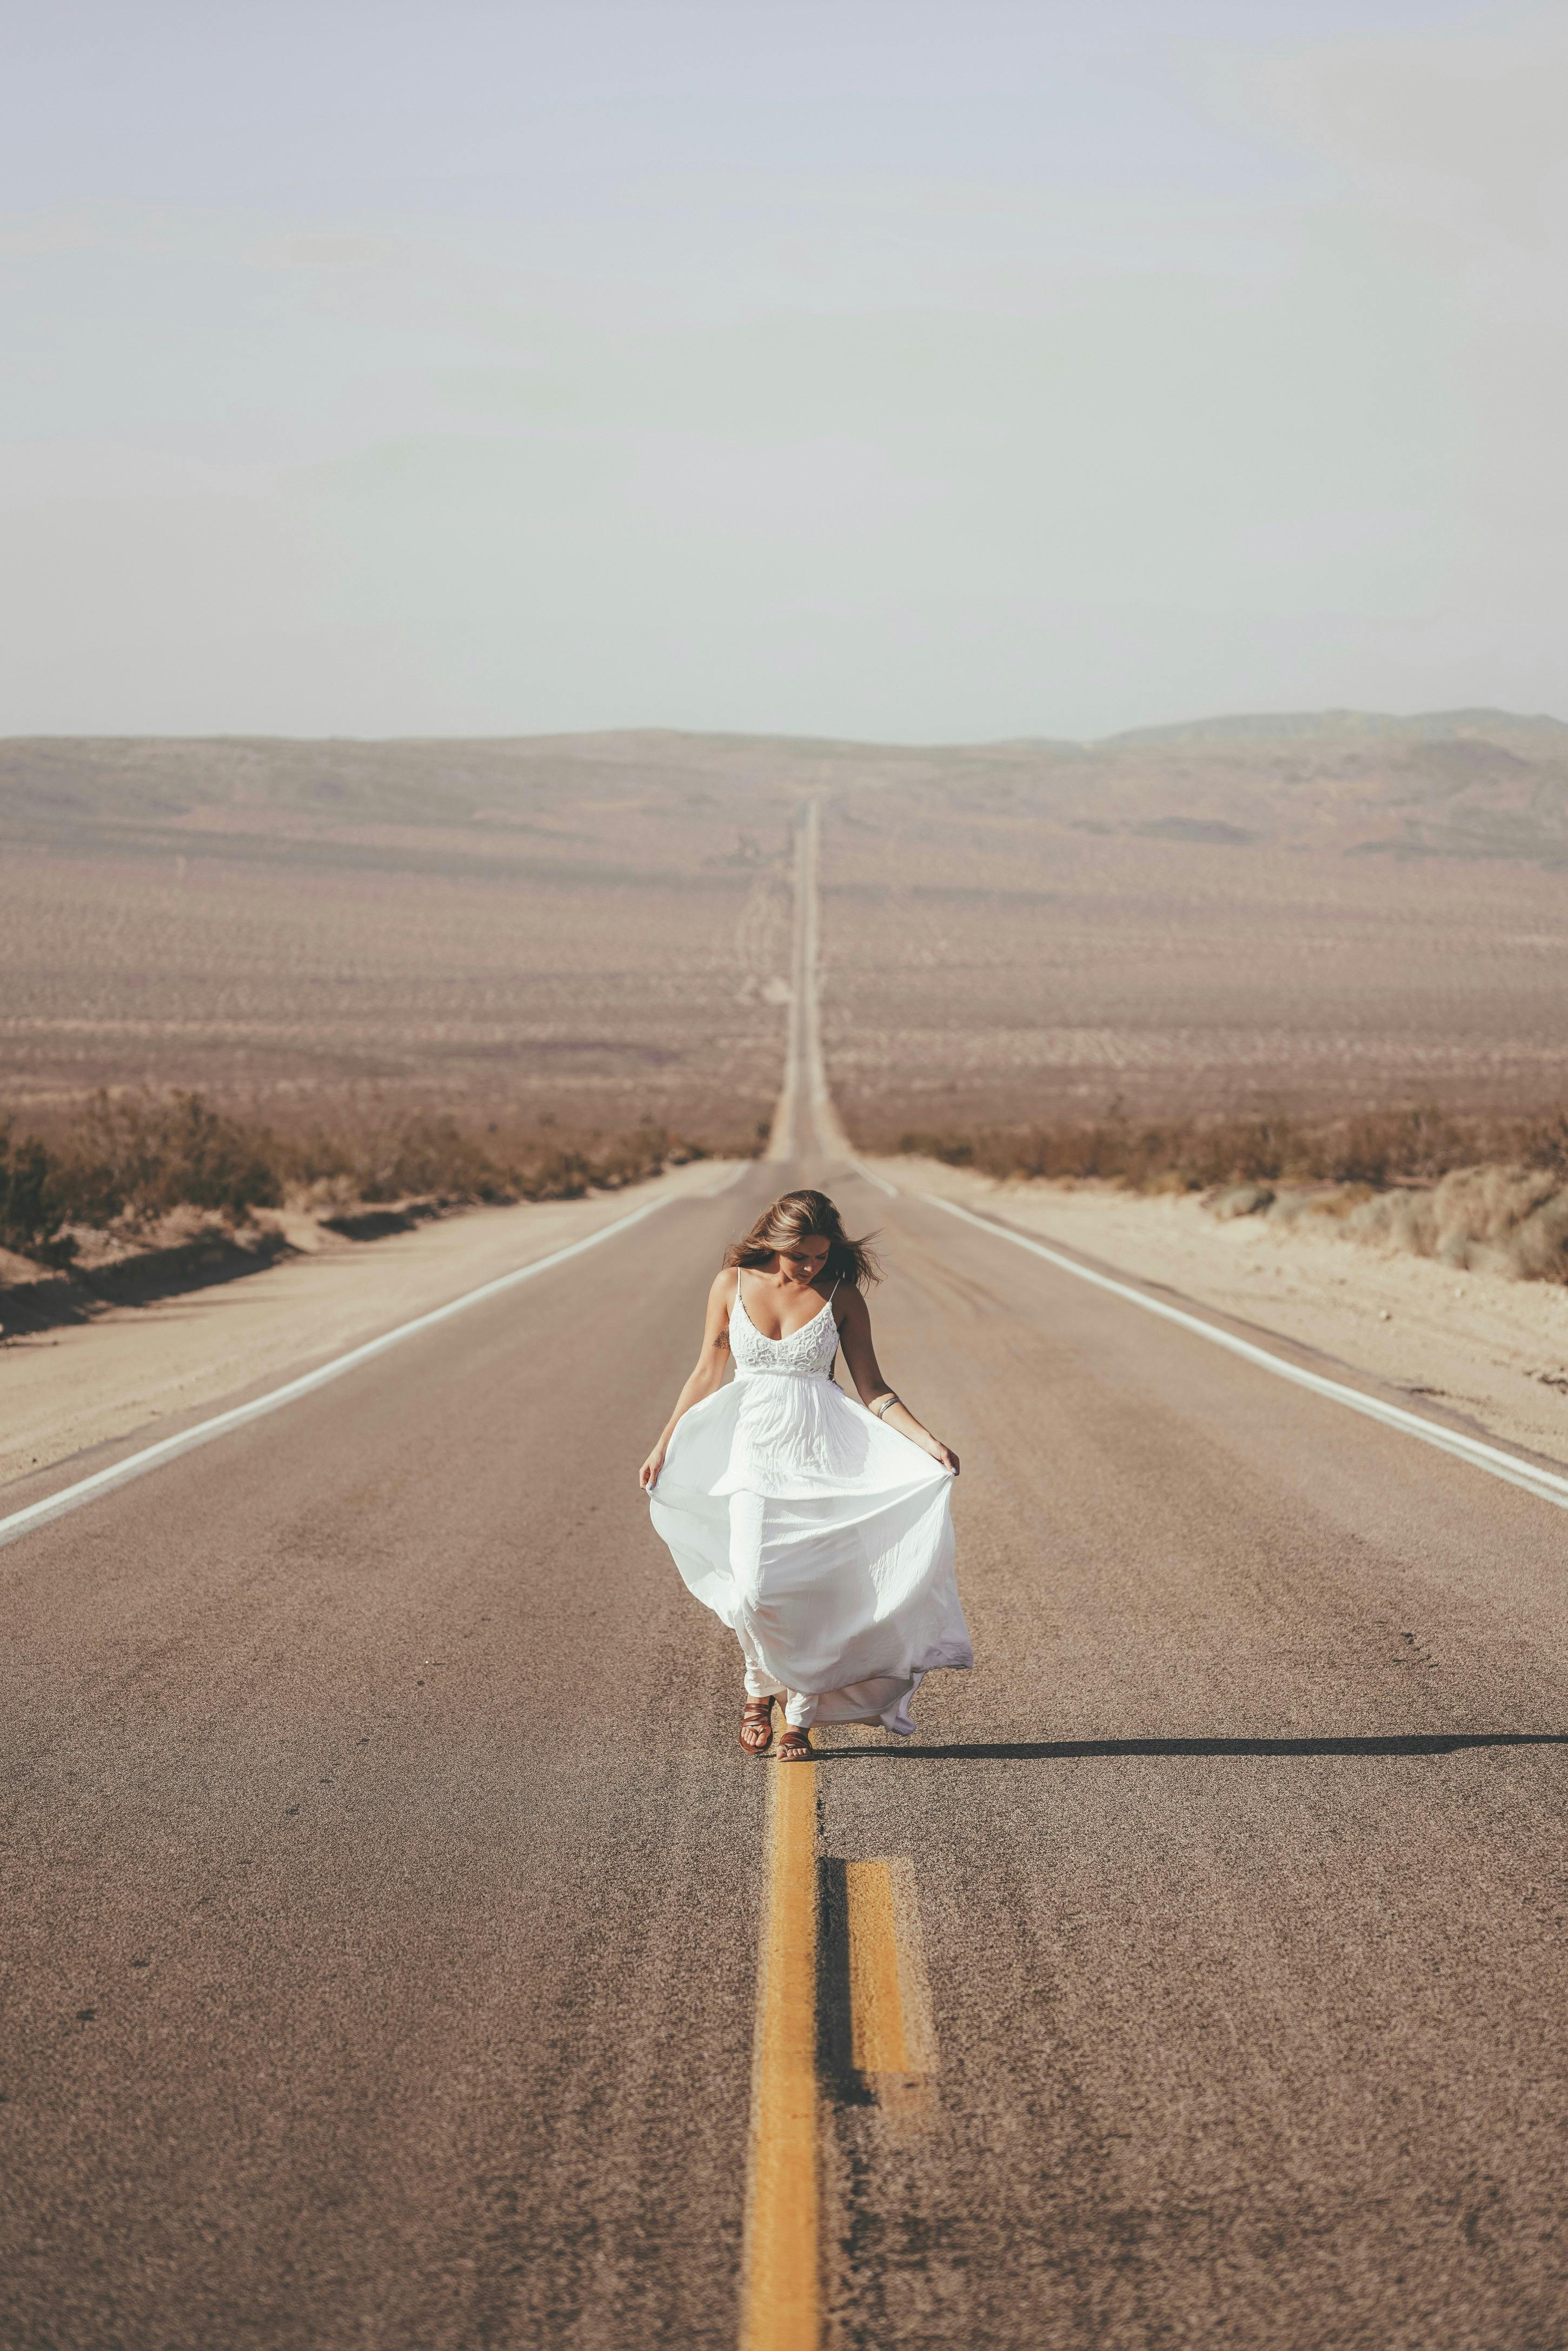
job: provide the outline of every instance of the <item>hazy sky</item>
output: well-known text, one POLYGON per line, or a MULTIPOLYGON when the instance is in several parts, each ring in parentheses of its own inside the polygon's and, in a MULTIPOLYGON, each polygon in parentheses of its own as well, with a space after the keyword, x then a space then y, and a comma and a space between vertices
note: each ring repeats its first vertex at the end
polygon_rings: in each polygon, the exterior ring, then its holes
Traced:
POLYGON ((5 357, 0 434, 0 732, 505 733, 645 723, 921 739, 1087 734, 1225 709, 1489 704, 1568 711, 1568 8, 1444 6, 1441 0, 5 0, 0 197, 5 357))

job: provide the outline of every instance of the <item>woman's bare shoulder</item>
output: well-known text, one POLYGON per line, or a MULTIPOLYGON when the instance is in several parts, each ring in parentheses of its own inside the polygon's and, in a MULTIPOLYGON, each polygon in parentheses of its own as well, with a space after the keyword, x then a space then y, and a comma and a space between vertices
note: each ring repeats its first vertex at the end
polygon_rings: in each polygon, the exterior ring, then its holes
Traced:
POLYGON ((869 1307, 863 1293, 854 1285, 847 1283, 841 1286, 834 1301, 838 1325, 841 1331, 869 1328, 869 1307))
POLYGON ((720 1269, 710 1286, 709 1304, 733 1305, 737 1292, 738 1279, 737 1270, 731 1265, 720 1269))

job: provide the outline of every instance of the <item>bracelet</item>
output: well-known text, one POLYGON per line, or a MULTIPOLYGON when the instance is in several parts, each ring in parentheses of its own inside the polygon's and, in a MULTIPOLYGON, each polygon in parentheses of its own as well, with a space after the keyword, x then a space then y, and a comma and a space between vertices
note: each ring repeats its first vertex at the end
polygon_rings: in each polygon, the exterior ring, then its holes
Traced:
POLYGON ((883 1419, 887 1411, 895 1404, 901 1402, 895 1393, 890 1391, 873 1404, 869 1408, 880 1419, 883 1419))

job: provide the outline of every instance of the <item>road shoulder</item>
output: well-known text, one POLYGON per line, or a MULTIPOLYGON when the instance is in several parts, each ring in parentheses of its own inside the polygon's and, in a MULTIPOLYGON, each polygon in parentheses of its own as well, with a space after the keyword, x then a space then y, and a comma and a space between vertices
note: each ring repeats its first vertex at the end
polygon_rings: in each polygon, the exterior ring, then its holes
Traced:
POLYGON ((109 1309, 91 1322, 13 1340, 0 1350, 0 1490, 73 1457, 134 1436, 161 1437, 185 1416, 344 1351, 486 1282, 590 1235, 648 1202, 707 1191, 726 1180, 725 1164, 709 1161, 673 1169, 645 1184, 578 1199, 475 1209, 370 1243, 351 1242, 295 1257, 210 1289, 109 1309))
POLYGON ((1568 1448, 1568 1289, 1448 1268, 1437 1262, 1293 1227, 1281 1230, 1259 1218, 1215 1219, 1190 1196, 1140 1196, 1104 1185, 1001 1182, 924 1159, 876 1159, 866 1164, 903 1192, 932 1194, 996 1216, 1046 1242, 1076 1249, 1141 1281, 1161 1284, 1196 1304, 1281 1334, 1406 1393, 1416 1409, 1429 1402, 1471 1418, 1500 1438, 1559 1459, 1568 1448))

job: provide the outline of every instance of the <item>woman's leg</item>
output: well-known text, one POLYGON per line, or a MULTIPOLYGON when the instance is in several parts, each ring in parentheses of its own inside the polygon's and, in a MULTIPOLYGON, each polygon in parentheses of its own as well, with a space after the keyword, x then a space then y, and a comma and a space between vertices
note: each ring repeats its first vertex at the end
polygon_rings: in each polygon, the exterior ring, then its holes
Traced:
POLYGON ((810 1728, 817 1708, 818 1699, 814 1694, 789 1692, 785 1701, 785 1728, 779 1740, 778 1756, 781 1762, 809 1759, 811 1753, 810 1728))
MULTIPOLYGON (((816 1699, 793 1694, 762 1665, 745 1621, 747 1599, 754 1604, 759 1589, 764 1508, 762 1498, 744 1492, 730 1497, 731 1570, 742 1604, 737 1631, 746 1665, 746 1685, 748 1701, 780 1698, 786 1703, 786 1727, 800 1731, 809 1724, 815 1711, 816 1699)), ((762 1752, 761 1743, 743 1726, 742 1742, 762 1752)))
POLYGON ((739 1738, 742 1748, 754 1756, 761 1756, 771 1747, 773 1740, 773 1703, 784 1695, 781 1685, 762 1667, 744 1634, 739 1635, 744 1662, 747 1702, 743 1709, 739 1738))
POLYGON ((745 1668, 745 1687, 748 1698, 784 1696, 784 1685, 767 1672, 758 1658, 746 1635, 743 1631, 737 1635, 741 1646, 745 1668))

